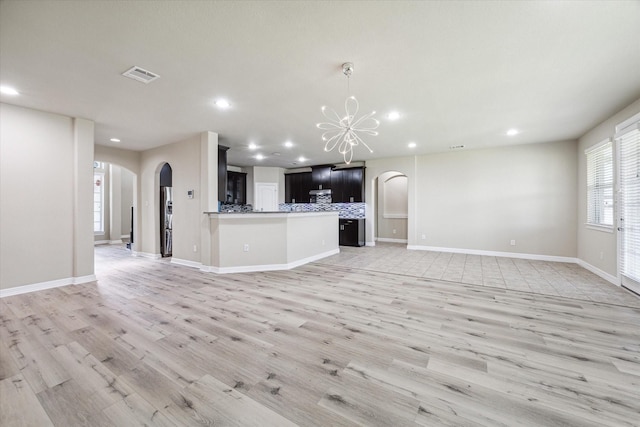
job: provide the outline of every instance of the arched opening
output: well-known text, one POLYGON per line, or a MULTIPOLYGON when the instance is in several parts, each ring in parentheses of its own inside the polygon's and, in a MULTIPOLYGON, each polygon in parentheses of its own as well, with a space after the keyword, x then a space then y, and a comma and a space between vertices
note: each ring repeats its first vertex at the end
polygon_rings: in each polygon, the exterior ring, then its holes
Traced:
POLYGON ((169 163, 165 163, 160 171, 159 182, 159 221, 160 227, 159 231, 160 253, 162 257, 172 257, 173 235, 173 200, 172 169, 169 163))
POLYGON ((397 171, 389 171, 381 174, 375 179, 375 189, 374 238, 376 242, 408 243, 408 179, 406 175, 397 171))
MULTIPOLYGON (((94 160, 93 189, 93 214, 94 246, 104 248, 108 244, 113 250, 133 251, 137 236, 135 225, 137 223, 135 215, 137 208, 137 193, 138 178, 137 174, 125 167, 104 161, 94 160)), ((108 250, 100 256, 96 253, 94 260, 94 267, 96 272, 100 272, 109 258, 108 250)))

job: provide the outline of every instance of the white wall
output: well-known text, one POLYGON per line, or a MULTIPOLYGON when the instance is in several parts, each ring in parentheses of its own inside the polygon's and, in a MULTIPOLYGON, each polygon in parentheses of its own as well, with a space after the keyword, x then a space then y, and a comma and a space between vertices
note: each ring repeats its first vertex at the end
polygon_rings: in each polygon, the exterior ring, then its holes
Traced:
POLYGON ((374 206, 376 195, 372 187, 373 179, 385 172, 397 170, 408 177, 408 245, 461 250, 477 250, 566 257, 575 257, 577 253, 576 224, 577 200, 577 142, 568 141, 443 153, 421 156, 367 161, 367 244, 373 241, 374 206), (509 245, 512 239, 516 241, 516 246, 509 245))
MULTIPOLYGON (((580 138, 577 155, 579 161, 578 174, 578 200, 577 221, 578 225, 577 236, 578 258, 590 265, 611 276, 617 277, 618 272, 617 249, 617 229, 610 233, 586 228, 587 205, 586 196, 586 158, 584 154, 584 150, 610 137, 614 137, 616 125, 640 112, 640 98, 630 105, 595 127, 580 138)), ((615 164, 614 177, 617 186, 617 164, 615 164)))
POLYGON ((575 257, 577 252, 576 233, 577 174, 576 141, 567 141, 445 153, 417 157, 417 199, 416 238, 418 245, 438 247, 569 257, 575 257), (517 241, 515 246, 510 245, 511 240, 517 241))
POLYGON ((26 285, 31 285, 44 287, 93 280, 93 229, 92 214, 93 143, 94 125, 91 121, 38 111, 6 104, 0 104, 0 237, 0 289, 4 290, 26 285))
POLYGON ((205 132, 189 139, 142 152, 140 166, 141 195, 140 200, 141 222, 140 247, 139 251, 144 254, 156 256, 160 255, 159 224, 159 171, 165 163, 169 163, 172 169, 173 201, 173 246, 172 255, 174 259, 197 263, 206 262, 205 258, 209 258, 210 238, 208 218, 202 212, 217 210, 217 133, 205 132), (187 196, 187 190, 194 190, 194 196, 191 200, 187 196), (206 234, 202 228, 206 227, 206 234))

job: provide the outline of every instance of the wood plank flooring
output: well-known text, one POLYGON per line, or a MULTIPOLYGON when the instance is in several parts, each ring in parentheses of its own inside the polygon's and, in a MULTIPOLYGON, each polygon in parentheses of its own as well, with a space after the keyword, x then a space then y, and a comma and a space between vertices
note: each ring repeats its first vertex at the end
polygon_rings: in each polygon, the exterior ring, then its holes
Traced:
POLYGON ((0 299, 0 426, 198 426, 202 425, 275 426, 478 426, 640 426, 640 309, 633 294, 616 295, 617 304, 475 284, 465 284, 408 274, 400 275, 337 263, 337 259, 280 272, 216 275, 156 260, 133 258, 122 247, 96 248, 98 282, 43 291, 0 299))

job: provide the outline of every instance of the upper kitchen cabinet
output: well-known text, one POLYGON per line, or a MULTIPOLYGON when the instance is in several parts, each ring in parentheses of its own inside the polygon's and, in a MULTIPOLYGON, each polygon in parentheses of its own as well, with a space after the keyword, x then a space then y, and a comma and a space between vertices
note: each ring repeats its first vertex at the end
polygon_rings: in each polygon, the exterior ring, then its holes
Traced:
POLYGON ((246 178, 247 174, 242 172, 228 171, 227 174, 227 185, 226 202, 229 203, 239 204, 243 205, 246 204, 246 178))
POLYGON ((310 198, 309 191, 314 188, 312 184, 312 172, 304 172, 300 173, 285 174, 285 203, 310 203, 310 198))
POLYGON ((312 174, 312 189, 316 190, 331 189, 331 165, 324 165, 320 166, 313 166, 311 174, 312 174))
POLYGON ((222 202, 226 202, 227 188, 227 151, 229 147, 219 145, 218 148, 218 200, 222 202))
POLYGON ((335 169, 331 173, 332 203, 349 203, 364 202, 364 167, 354 167, 356 168, 335 169))

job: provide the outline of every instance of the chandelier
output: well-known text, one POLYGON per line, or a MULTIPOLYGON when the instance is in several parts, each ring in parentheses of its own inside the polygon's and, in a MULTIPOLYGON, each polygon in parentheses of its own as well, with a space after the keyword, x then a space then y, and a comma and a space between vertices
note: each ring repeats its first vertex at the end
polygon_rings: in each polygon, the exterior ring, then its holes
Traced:
MULTIPOLYGON (((379 125, 379 121, 373 118, 375 111, 357 118, 359 110, 359 104, 357 100, 354 96, 348 96, 345 102, 345 115, 341 116, 334 110, 323 106, 321 110, 328 122, 317 123, 317 128, 325 131, 322 135, 322 139, 325 143, 325 151, 329 152, 337 147, 339 153, 343 155, 346 164, 350 164, 352 160, 354 147, 361 144, 365 147, 373 154, 373 151, 364 141, 359 134, 375 136, 379 134, 376 130, 379 125)), ((353 63, 343 63, 343 72, 347 77, 347 83, 353 71, 353 63)))

